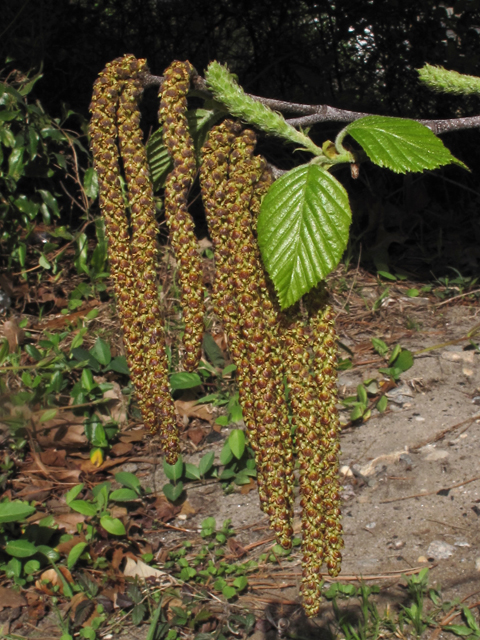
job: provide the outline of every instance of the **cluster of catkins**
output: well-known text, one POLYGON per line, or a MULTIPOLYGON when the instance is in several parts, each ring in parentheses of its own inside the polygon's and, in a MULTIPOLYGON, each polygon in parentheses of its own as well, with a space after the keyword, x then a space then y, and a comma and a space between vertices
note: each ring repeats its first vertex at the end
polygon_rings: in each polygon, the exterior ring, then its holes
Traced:
MULTIPOLYGON (((255 232, 261 201, 273 181, 264 158, 254 155, 255 133, 228 119, 211 130, 200 157, 200 184, 209 231, 214 249, 216 274, 211 295, 215 312, 223 324, 231 356, 237 367, 239 393, 250 446, 255 453, 260 501, 281 546, 292 547, 295 464, 298 460, 302 514, 303 562, 302 592, 307 615, 316 615, 319 605, 323 563, 331 575, 339 573, 342 547, 338 472, 339 424, 336 408, 336 344, 333 314, 322 288, 309 293, 299 305, 281 314, 273 290, 262 264, 255 232)), ((100 188, 100 205, 105 217, 112 277, 124 336, 126 355, 146 426, 153 432, 159 431, 167 461, 173 463, 179 454, 178 427, 168 381, 168 370, 156 277, 156 238, 155 205, 141 129, 138 104, 147 70, 145 61, 127 55, 108 64, 95 83, 91 107, 91 142, 100 188)), ((197 160, 186 117, 188 91, 194 68, 187 62, 174 62, 165 72, 161 87, 159 118, 163 128, 164 142, 174 164, 165 184, 165 216, 177 262, 184 324, 185 370, 194 371, 201 356, 205 291, 193 221, 188 211, 188 195, 197 174, 197 160)))

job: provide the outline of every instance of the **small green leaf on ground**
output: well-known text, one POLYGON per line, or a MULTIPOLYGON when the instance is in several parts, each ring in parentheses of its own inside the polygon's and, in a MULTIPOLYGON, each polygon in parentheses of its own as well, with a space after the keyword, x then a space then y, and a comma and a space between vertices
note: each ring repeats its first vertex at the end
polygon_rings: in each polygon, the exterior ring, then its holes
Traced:
POLYGON ((234 429, 230 434, 228 439, 228 443, 233 454, 237 459, 241 458, 244 452, 245 448, 245 435, 242 429, 234 429))
POLYGON ((126 531, 124 526, 120 519, 109 516, 103 516, 100 520, 101 526, 109 533, 113 535, 119 535, 117 536, 125 535, 126 531))
POLYGON ((85 549, 88 545, 86 542, 80 542, 73 547, 70 551, 68 555, 67 562, 67 568, 72 569, 75 565, 80 557, 83 553, 85 549))
POLYGON ((26 518, 35 513, 35 508, 31 506, 26 502, 16 501, 11 502, 4 502, 0 504, 0 523, 17 522, 26 518))
POLYGON ((32 543, 27 540, 19 539, 21 540, 11 540, 6 543, 5 547, 5 551, 11 556, 18 558, 22 558, 29 557, 37 553, 37 547, 32 543))

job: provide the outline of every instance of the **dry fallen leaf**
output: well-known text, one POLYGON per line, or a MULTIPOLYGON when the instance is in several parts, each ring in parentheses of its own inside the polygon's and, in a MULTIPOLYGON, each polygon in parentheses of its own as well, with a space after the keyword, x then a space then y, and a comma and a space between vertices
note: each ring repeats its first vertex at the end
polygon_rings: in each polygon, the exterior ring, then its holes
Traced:
POLYGON ((70 513, 54 514, 54 518, 59 527, 64 528, 67 533, 72 534, 77 533, 77 524, 82 524, 85 520, 85 516, 79 513, 72 512, 70 513))
POLYGON ((144 427, 140 429, 132 430, 122 432, 119 438, 120 441, 125 443, 138 442, 142 442, 147 436, 147 431, 144 427))
MULTIPOLYGON (((51 596, 55 594, 53 587, 58 587, 58 591, 63 594, 63 585, 62 581, 58 575, 56 570, 52 568, 47 570, 42 573, 39 580, 37 580, 35 584, 36 588, 51 596)), ((73 584, 74 582, 73 578, 69 570, 63 566, 58 566, 58 569, 69 584, 73 584)))
POLYGON ((111 455, 116 457, 123 456, 127 455, 132 452, 134 446, 130 443, 120 442, 116 442, 112 447, 110 451, 111 455))
POLYGON ((13 589, 0 586, 0 607, 6 607, 13 608, 25 606, 27 605, 27 602, 23 596, 19 594, 13 589))
POLYGON ((256 489, 256 484, 250 477, 250 480, 248 484, 244 485, 241 486, 240 492, 243 496, 247 494, 251 491, 256 489))
POLYGON ((84 432, 84 418, 81 416, 75 416, 71 411, 61 411, 53 418, 42 423, 37 420, 33 421, 33 436, 42 449, 81 449, 89 444, 84 432))
POLYGON ((181 418, 197 418, 210 423, 213 422, 214 418, 210 405, 206 404, 198 404, 196 400, 187 401, 181 400, 176 400, 174 404, 177 412, 181 418))
POLYGON ((181 507, 181 510, 179 515, 187 515, 185 516, 193 515, 197 512, 196 511, 192 506, 188 499, 186 499, 183 503, 181 507))
POLYGON ((152 567, 151 567, 139 559, 135 561, 131 557, 127 557, 125 566, 124 571, 124 575, 128 577, 137 577, 143 579, 150 577, 161 578, 159 577, 167 575, 166 572, 161 571, 152 567))
POLYGON ((8 342, 9 346, 10 353, 14 353, 17 346, 22 344, 24 340, 24 331, 19 326, 14 318, 5 321, 2 328, 2 332, 8 342))

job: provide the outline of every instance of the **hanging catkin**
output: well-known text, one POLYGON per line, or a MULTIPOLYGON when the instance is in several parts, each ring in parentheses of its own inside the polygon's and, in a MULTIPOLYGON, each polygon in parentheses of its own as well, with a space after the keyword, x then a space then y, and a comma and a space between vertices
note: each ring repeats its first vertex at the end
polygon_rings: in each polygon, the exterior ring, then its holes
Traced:
POLYGON ((205 308, 202 264, 194 231, 194 223, 187 206, 188 197, 196 172, 196 162, 193 141, 189 132, 186 114, 187 106, 187 95, 190 84, 190 78, 194 70, 190 63, 175 61, 166 69, 162 86, 159 119, 163 127, 163 136, 164 142, 173 161, 174 168, 167 178, 165 186, 165 214, 170 233, 170 239, 177 260, 183 318, 185 324, 183 344, 185 349, 184 368, 188 371, 193 371, 198 365, 201 355, 202 340, 204 328, 203 319, 205 308))
POLYGON ((156 273, 157 258, 155 209, 151 184, 141 130, 138 103, 142 93, 141 74, 146 72, 146 61, 126 56, 109 64, 95 83, 91 106, 92 116, 90 131, 95 167, 99 176, 100 194, 100 205, 105 218, 111 270, 124 336, 126 355, 145 424, 152 432, 160 431, 167 460, 173 464, 178 455, 178 432, 168 379, 168 368, 157 292, 156 273), (131 229, 127 218, 120 180, 119 151, 120 146, 128 191, 131 229))
POLYGON ((227 131, 234 132, 234 125, 227 122, 213 131, 203 153, 202 183, 207 210, 207 219, 216 254, 216 279, 214 291, 220 293, 221 299, 217 305, 231 336, 232 354, 236 363, 239 377, 239 393, 250 443, 256 455, 259 491, 262 507, 267 513, 280 543, 286 548, 290 548, 292 535, 293 457, 287 409, 283 394, 281 362, 275 347, 279 343, 275 336, 277 322, 273 304, 269 299, 257 246, 253 233, 250 208, 255 187, 264 170, 264 160, 252 156, 256 137, 248 129, 235 136, 229 156, 218 149, 218 142, 227 131), (228 170, 223 161, 221 173, 214 158, 228 159, 228 170), (215 184, 211 179, 212 175, 219 179, 215 184))

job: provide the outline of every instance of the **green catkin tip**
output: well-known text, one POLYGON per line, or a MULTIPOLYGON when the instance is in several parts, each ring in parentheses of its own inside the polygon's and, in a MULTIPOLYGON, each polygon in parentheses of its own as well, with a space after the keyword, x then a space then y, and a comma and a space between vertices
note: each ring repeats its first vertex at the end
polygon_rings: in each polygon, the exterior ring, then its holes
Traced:
POLYGON ((447 70, 443 68, 426 64, 423 68, 418 70, 420 80, 427 85, 430 89, 441 92, 462 95, 475 94, 480 95, 480 77, 461 74, 457 72, 447 70))
POLYGON ((301 146, 317 156, 324 156, 323 151, 313 143, 311 139, 288 124, 281 115, 246 94, 226 67, 213 60, 209 65, 206 71, 205 77, 208 85, 217 100, 223 103, 231 114, 259 128, 265 132, 285 139, 301 146))

